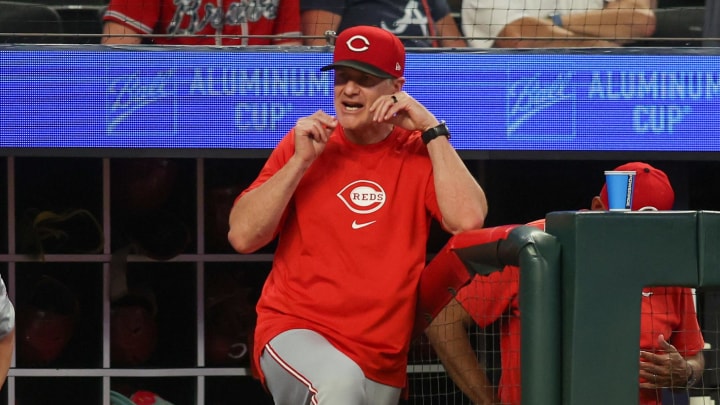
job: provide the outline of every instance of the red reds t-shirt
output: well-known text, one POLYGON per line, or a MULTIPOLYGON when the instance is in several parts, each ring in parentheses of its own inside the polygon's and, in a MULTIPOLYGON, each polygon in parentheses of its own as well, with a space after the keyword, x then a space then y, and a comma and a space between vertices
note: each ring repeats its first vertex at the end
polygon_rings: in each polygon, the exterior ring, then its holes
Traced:
MULTIPOLYGON (((519 268, 507 265, 502 271, 493 273, 486 277, 476 276, 470 284, 459 291, 456 298, 479 326, 486 327, 499 319, 500 323, 501 376, 498 391, 499 398, 503 404, 520 405, 521 390, 520 385, 520 357, 521 343, 520 339, 521 327, 518 299, 519 291, 519 268)), ((704 348, 704 341, 699 326, 690 288, 672 287, 648 287, 643 289, 640 326, 640 350, 658 352, 657 340, 659 334, 663 334, 668 341, 685 357, 695 355, 704 348)), ((661 405, 660 390, 640 390, 640 405, 661 405)), ((545 220, 538 220, 528 224, 544 230, 545 220)))
MULTIPOLYGON (((659 353, 665 353, 658 346, 658 335, 663 334, 665 339, 675 347, 683 357, 692 356, 701 351, 704 346, 704 340, 699 327, 691 289, 680 287, 647 287, 642 290, 640 344, 641 350, 659 353)), ((658 405, 662 403, 661 391, 642 388, 640 392, 640 405, 658 405)))
MULTIPOLYGON (((288 329, 304 328, 316 331, 358 364, 369 379, 391 386, 404 387, 406 380, 407 358, 415 314, 417 283, 426 262, 426 245, 432 218, 441 219, 434 188, 431 162, 419 134, 396 127, 384 141, 370 145, 355 145, 346 140, 342 127, 337 127, 324 150, 304 175, 295 192, 282 221, 272 269, 267 279, 257 306, 258 318, 255 334, 254 360, 257 364, 263 348, 274 336, 288 329)), ((244 193, 257 187, 282 168, 294 152, 294 133, 290 131, 273 152, 257 179, 244 193)))
POLYGON ((141 34, 159 34, 178 35, 178 37, 160 37, 152 38, 152 42, 158 44, 203 45, 261 45, 282 44, 289 41, 298 41, 300 30, 299 0, 276 0, 256 2, 220 0, 181 1, 168 0, 111 0, 103 20, 119 23, 141 34), (216 42, 216 35, 270 35, 286 37, 277 39, 263 38, 223 38, 221 42, 216 42))

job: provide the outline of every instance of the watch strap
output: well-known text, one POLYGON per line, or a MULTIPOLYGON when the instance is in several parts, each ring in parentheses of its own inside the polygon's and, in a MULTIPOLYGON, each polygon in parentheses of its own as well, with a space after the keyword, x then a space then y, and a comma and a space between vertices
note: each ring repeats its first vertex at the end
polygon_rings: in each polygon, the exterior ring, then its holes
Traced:
POLYGON ((439 125, 430 128, 424 131, 421 136, 424 143, 427 144, 431 141, 439 136, 444 136, 450 139, 450 134, 447 126, 444 120, 442 120, 439 125))
POLYGON ((559 27, 563 27, 562 17, 560 13, 553 13, 548 16, 552 21, 554 25, 559 27))

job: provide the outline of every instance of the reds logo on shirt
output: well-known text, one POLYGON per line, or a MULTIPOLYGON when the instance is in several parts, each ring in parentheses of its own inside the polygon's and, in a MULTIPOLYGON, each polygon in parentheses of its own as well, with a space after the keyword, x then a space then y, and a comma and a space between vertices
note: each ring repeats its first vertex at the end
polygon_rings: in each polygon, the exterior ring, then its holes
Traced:
POLYGON ((386 200, 386 195, 384 189, 377 183, 367 180, 357 180, 344 187, 337 195, 340 199, 352 212, 360 214, 369 214, 377 211, 383 206, 386 200))

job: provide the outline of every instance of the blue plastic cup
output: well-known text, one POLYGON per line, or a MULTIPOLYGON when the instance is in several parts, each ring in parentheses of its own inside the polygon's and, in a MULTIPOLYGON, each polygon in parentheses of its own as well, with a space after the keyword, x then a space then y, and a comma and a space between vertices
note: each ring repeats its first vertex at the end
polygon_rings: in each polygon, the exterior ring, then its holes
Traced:
POLYGON ((636 172, 634 171, 605 171, 609 208, 610 211, 631 211, 634 188, 636 172))

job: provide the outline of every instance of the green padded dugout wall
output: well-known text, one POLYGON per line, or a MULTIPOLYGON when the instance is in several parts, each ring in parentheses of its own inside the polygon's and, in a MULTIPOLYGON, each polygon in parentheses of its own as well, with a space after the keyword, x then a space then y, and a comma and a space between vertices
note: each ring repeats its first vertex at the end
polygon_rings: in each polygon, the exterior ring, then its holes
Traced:
POLYGON ((555 238, 544 232, 539 232, 533 234, 532 243, 528 243, 519 253, 518 258, 520 269, 520 308, 532 308, 532 311, 522 312, 522 340, 529 343, 521 346, 522 375, 532 374, 538 378, 522 379, 522 398, 532 398, 532 404, 561 404, 561 386, 557 384, 548 384, 548 376, 561 376, 561 330, 560 326, 561 312, 560 275, 560 245, 555 238))
MULTIPOLYGON (((584 405, 629 404, 638 403, 638 357, 639 327, 642 287, 650 285, 670 285, 695 287, 720 285, 720 254, 720 213, 705 211, 612 212, 582 211, 578 212, 555 212, 547 215, 546 232, 556 237, 561 247, 561 323, 562 347, 560 355, 562 367, 561 376, 538 375, 541 369, 523 363, 523 382, 540 378, 548 383, 561 385, 563 405, 584 405)), ((522 305, 525 290, 521 288, 521 305, 523 317, 533 316, 534 308, 522 305)), ((523 404, 551 405, 526 396, 523 390, 523 404)), ((525 338, 528 326, 523 322, 523 355, 532 343, 525 338)), ((556 326, 546 323, 548 329, 556 326)))

